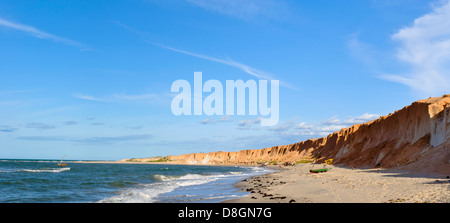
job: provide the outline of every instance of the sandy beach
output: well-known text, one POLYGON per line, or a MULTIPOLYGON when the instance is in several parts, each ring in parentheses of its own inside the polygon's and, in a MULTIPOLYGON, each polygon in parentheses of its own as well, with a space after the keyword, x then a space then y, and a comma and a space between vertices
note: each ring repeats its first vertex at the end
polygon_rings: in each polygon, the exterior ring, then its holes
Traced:
POLYGON ((401 170, 385 169, 355 169, 336 166, 328 166, 333 168, 324 173, 311 174, 308 170, 322 168, 324 165, 314 164, 299 164, 293 167, 283 167, 277 172, 255 177, 239 182, 236 186, 245 191, 252 192, 247 197, 226 201, 229 203, 446 203, 450 202, 450 180, 448 176, 438 175, 431 175, 415 173, 410 173, 401 170))

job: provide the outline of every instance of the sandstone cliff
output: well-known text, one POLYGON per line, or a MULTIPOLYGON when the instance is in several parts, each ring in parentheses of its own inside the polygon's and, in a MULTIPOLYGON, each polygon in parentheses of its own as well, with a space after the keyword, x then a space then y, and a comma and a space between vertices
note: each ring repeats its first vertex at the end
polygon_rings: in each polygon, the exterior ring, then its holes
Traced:
POLYGON ((450 95, 444 96, 418 101, 394 113, 363 124, 359 124, 346 128, 322 138, 313 139, 289 145, 279 146, 257 150, 246 150, 234 152, 197 153, 166 157, 172 162, 191 164, 245 164, 278 163, 292 163, 310 161, 320 163, 327 159, 333 158, 336 164, 352 167, 382 167, 386 168, 399 167, 416 171, 450 174, 450 95))

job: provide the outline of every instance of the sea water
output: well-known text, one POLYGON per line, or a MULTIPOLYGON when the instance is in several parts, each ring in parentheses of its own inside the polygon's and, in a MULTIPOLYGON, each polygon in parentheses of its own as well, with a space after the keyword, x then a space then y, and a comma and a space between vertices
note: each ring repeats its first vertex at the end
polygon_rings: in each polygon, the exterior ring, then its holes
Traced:
POLYGON ((272 172, 268 169, 259 167, 227 166, 166 165, 162 164, 118 164, 90 163, 71 161, 67 162, 67 166, 61 167, 57 166, 58 160, 0 160, 0 203, 89 203, 93 202, 108 203, 150 203, 154 202, 161 203, 214 203, 249 195, 237 188, 233 184, 252 176, 272 172))

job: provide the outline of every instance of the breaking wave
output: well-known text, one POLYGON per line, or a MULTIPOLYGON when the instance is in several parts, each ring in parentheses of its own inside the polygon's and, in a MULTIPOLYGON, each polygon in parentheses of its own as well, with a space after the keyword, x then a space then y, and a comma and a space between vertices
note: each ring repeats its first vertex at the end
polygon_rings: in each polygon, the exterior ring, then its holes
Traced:
POLYGON ((56 173, 65 171, 69 171, 71 169, 68 167, 64 168, 54 168, 38 169, 22 169, 18 171, 25 172, 29 172, 42 173, 46 172, 51 173, 56 173))
POLYGON ((179 198, 184 200, 187 198, 201 200, 205 200, 225 198, 233 198, 238 196, 234 194, 227 195, 218 193, 212 193, 206 196, 204 190, 201 195, 190 195, 182 192, 174 193, 177 195, 166 195, 177 190, 193 191, 201 187, 201 188, 212 191, 218 186, 228 184, 232 187, 231 181, 236 182, 249 176, 263 173, 267 171, 261 168, 253 169, 252 167, 251 172, 245 172, 231 171, 227 173, 213 174, 188 174, 180 176, 156 174, 150 177, 157 182, 146 184, 142 184, 134 188, 128 188, 121 191, 118 195, 106 198, 99 201, 101 203, 143 203, 166 202, 180 202, 179 198), (222 183, 226 181, 228 183, 222 183))
POLYGON ((210 182, 219 179, 218 176, 210 175, 212 176, 205 176, 197 174, 188 174, 183 176, 157 175, 152 176, 157 182, 149 184, 140 185, 140 187, 136 188, 130 188, 122 191, 119 195, 104 199, 98 202, 105 203, 152 203, 158 201, 158 196, 162 194, 170 192, 178 188, 182 187, 202 184, 210 182))

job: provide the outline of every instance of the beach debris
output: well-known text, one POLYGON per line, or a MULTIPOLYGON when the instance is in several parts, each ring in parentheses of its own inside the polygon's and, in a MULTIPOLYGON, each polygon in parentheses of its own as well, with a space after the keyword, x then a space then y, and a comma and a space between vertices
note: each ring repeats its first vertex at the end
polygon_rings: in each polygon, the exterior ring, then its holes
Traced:
POLYGON ((318 169, 310 170, 310 173, 313 174, 318 173, 322 173, 326 172, 332 168, 330 167, 331 168, 327 168, 327 165, 331 165, 333 163, 333 159, 327 159, 329 160, 325 160, 325 164, 323 168, 322 169, 318 169))
POLYGON ((330 169, 328 168, 323 168, 325 169, 320 169, 310 170, 310 172, 311 174, 322 173, 326 172, 330 169))
POLYGON ((389 199, 388 202, 391 203, 403 203, 407 201, 405 198, 398 198, 396 199, 389 199))
POLYGON ((269 199, 286 199, 286 196, 282 196, 280 197, 272 197, 269 199))

